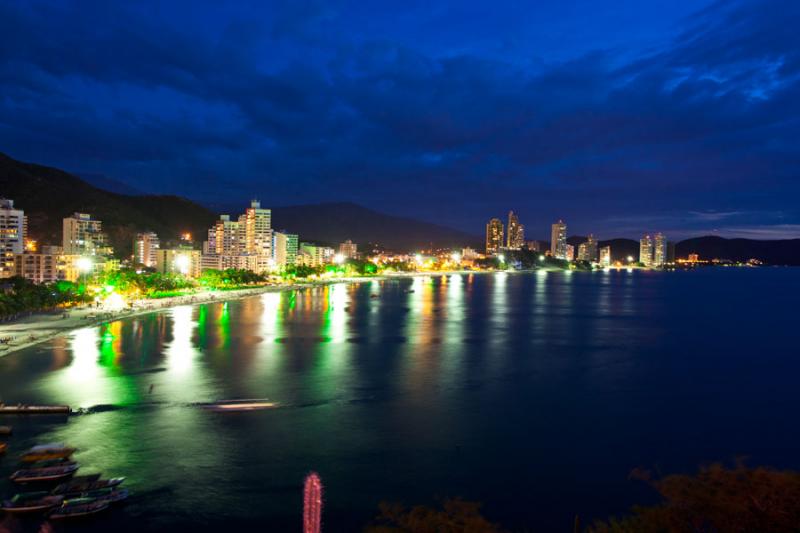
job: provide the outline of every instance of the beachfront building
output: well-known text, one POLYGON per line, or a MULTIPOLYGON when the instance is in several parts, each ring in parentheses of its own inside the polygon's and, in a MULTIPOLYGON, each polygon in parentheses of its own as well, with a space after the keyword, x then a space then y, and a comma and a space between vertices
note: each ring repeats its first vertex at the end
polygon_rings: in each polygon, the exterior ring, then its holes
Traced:
POLYGON ((64 254, 88 257, 103 257, 112 255, 112 250, 105 235, 102 230, 102 222, 92 218, 90 214, 76 212, 72 216, 63 219, 63 236, 62 245, 64 254))
POLYGON ((284 268, 293 266, 297 263, 298 245, 298 235, 289 233, 285 231, 275 231, 273 234, 273 262, 275 267, 280 268, 284 268))
POLYGON ((189 277, 199 277, 202 271, 202 255, 200 251, 189 248, 179 248, 170 249, 158 249, 156 252, 156 262, 155 267, 157 272, 179 274, 189 277))
POLYGON ((354 243, 349 239, 339 245, 339 253, 343 258, 348 259, 356 258, 358 255, 357 246, 358 245, 354 243))
POLYGON ((504 229, 502 221, 496 218, 492 218, 486 226, 486 243, 485 247, 487 255, 496 255, 503 245, 503 239, 504 229))
POLYGON ((606 267, 611 265, 611 246, 606 246, 599 249, 599 258, 600 256, 599 262, 601 266, 606 267))
POLYGON ((590 234, 585 242, 580 244, 578 248, 578 258, 579 260, 593 263, 597 261, 598 253, 598 243, 594 236, 590 234))
POLYGON ((567 235, 567 226, 561 219, 559 221, 551 226, 551 255, 557 259, 567 259, 568 252, 567 235))
POLYGON ((644 235, 640 240, 640 247, 639 262, 643 265, 648 267, 652 265, 654 260, 653 251, 653 240, 650 235, 644 235))
POLYGON ((654 239, 653 262, 653 266, 662 267, 668 262, 668 245, 666 237, 661 232, 655 234, 654 239))
POLYGON ((157 234, 153 232, 138 233, 134 241, 134 263, 148 267, 156 267, 157 253, 160 247, 160 242, 157 234))
POLYGON ((513 211, 510 211, 508 216, 507 237, 506 247, 510 250, 518 250, 522 249, 525 242, 524 237, 524 226, 520 223, 517 215, 515 215, 513 211))
POLYGON ((27 221, 23 210, 15 209, 13 200, 0 198, 0 278, 6 278, 14 275, 15 264, 14 255, 23 253, 25 240, 27 231, 27 221))
POLYGON ((566 247, 566 254, 564 259, 571 262, 575 259, 575 248, 572 244, 567 244, 566 247))
POLYGON ((238 266, 227 266, 223 268, 240 268, 259 273, 264 273, 271 269, 274 263, 273 252, 273 231, 271 225, 271 210, 262 208, 259 201, 253 200, 244 213, 234 220, 228 215, 221 215, 213 227, 208 230, 208 236, 203 245, 203 268, 219 268, 211 265, 240 265, 238 266))
POLYGON ((316 245, 312 243, 304 242, 300 243, 299 250, 297 257, 297 264, 312 267, 317 267, 334 262, 335 252, 333 248, 316 245))

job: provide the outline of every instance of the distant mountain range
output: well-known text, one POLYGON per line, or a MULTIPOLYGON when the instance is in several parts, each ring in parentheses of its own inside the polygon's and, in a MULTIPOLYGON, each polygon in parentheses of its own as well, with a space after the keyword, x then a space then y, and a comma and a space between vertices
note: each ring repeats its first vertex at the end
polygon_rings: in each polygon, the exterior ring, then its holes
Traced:
MULTIPOLYGON (((92 184, 77 176, 54 168, 18 161, 0 152, 0 196, 12 199, 28 216, 30 236, 45 244, 61 243, 62 219, 77 211, 89 213, 101 220, 112 244, 121 256, 130 254, 135 233, 150 230, 157 232, 163 240, 175 239, 181 232, 191 232, 199 242, 203 240, 207 230, 218 216, 214 211, 182 197, 137 194, 135 190, 104 176, 90 176, 92 184)), ((273 227, 299 234, 300 239, 335 245, 347 239, 359 244, 378 243, 397 251, 409 251, 422 248, 472 246, 481 249, 483 237, 443 226, 407 218, 389 215, 351 203, 324 203, 313 205, 272 207, 273 227)), ((744 239, 727 239, 711 236, 684 240, 676 244, 676 256, 683 257, 695 252, 704 258, 721 258, 743 261, 756 257, 770 264, 800 265, 800 239, 763 241, 744 239)), ((631 238, 600 241, 600 246, 611 245, 613 260, 622 260, 629 255, 638 257, 639 243, 631 238)), ((568 241, 575 246, 586 239, 571 236, 568 241)), ((244 204, 229 214, 236 216, 247 208, 244 204)))

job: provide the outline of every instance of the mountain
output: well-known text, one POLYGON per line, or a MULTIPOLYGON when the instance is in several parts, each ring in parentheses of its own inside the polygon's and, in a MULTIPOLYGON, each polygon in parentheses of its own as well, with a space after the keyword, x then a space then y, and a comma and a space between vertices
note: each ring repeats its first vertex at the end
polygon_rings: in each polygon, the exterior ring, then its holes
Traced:
POLYGON ((706 236, 684 240, 676 244, 676 257, 685 257, 690 253, 697 253, 703 259, 728 259, 736 261, 746 261, 752 258, 756 258, 768 264, 779 265, 800 265, 800 239, 774 240, 730 239, 714 236, 706 236))
POLYGON ((215 214, 202 206, 180 197, 147 195, 131 196, 103 190, 92 185, 76 176, 54 168, 17 161, 0 152, 0 194, 13 200, 16 207, 23 209, 28 217, 28 234, 43 244, 60 244, 62 239, 62 219, 76 212, 85 212, 102 221, 110 242, 120 256, 130 255, 132 248, 132 240, 137 231, 151 230, 157 232, 164 240, 177 237, 180 233, 188 231, 196 235, 203 235, 215 218, 215 214))
POLYGON ((102 174, 84 173, 76 173, 76 175, 93 186, 102 190, 119 194, 131 196, 139 196, 147 194, 125 183, 108 177, 102 174))
POLYGON ((356 243, 379 243, 392 250, 403 251, 433 247, 461 247, 466 245, 480 246, 481 241, 480 237, 447 227, 408 218, 387 215, 356 204, 344 202, 272 208, 272 226, 276 229, 285 228, 293 233, 299 234, 301 240, 312 240, 334 245, 349 239, 356 243))

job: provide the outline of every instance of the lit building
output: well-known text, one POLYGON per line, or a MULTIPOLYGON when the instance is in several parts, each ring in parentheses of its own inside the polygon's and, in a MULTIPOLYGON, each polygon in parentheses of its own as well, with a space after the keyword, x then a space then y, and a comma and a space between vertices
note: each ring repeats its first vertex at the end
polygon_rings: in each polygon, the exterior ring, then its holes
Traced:
POLYGON ((692 263, 696 263, 700 261, 699 254, 695 253, 692 253, 688 254, 688 262, 692 263))
POLYGON ((611 246, 606 246, 599 249, 599 264, 605 267, 611 265, 611 246))
POLYGON ((568 261, 573 261, 575 257, 575 249, 573 245, 567 244, 566 247, 566 252, 565 259, 568 261))
POLYGON ((478 254, 476 250, 470 247, 464 247, 461 252, 461 256, 462 260, 473 261, 478 258, 478 254))
POLYGON ((10 277, 14 275, 15 264, 14 255, 23 253, 25 249, 25 241, 27 230, 27 222, 23 211, 18 209, 14 209, 13 200, 0 198, 0 278, 10 277))
POLYGON ((645 266, 651 266, 653 263, 653 241, 650 235, 644 235, 640 240, 640 251, 639 262, 645 266))
POLYGON ((138 233, 134 242, 134 263, 143 265, 147 267, 155 267, 157 251, 160 247, 160 242, 156 233, 150 232, 138 233))
POLYGON ((284 231, 275 231, 273 234, 273 257, 275 266, 281 268, 288 266, 293 266, 296 264, 298 249, 298 235, 294 234, 290 234, 284 231))
POLYGON ((535 240, 529 240, 531 241, 526 241, 525 245, 528 250, 530 251, 537 252, 540 250, 540 246, 539 241, 535 240))
POLYGON ((64 256, 60 247, 48 246, 43 248, 42 253, 30 252, 26 251, 23 253, 14 255, 14 275, 25 278, 25 279, 34 283, 50 283, 67 279, 67 269, 69 258, 64 256))
POLYGON ((63 218, 63 239, 62 243, 64 254, 69 255, 92 256, 107 256, 112 254, 111 248, 108 244, 106 236, 102 230, 102 222, 94 219, 88 214, 75 212, 71 217, 63 218))
POLYGON ((251 205, 239 219, 239 229, 242 234, 240 238, 241 242, 241 252, 244 253, 271 258, 272 252, 271 210, 262 208, 259 201, 252 200, 251 205))
POLYGON ((202 259, 200 251, 187 248, 178 248, 176 249, 158 249, 156 253, 156 270, 161 273, 172 273, 179 274, 190 277, 199 277, 202 271, 202 259))
POLYGON ((208 239, 204 245, 204 253, 214 255, 234 255, 242 253, 241 236, 240 223, 237 221, 232 221, 229 215, 220 215, 214 226, 208 230, 208 239))
POLYGON ((667 262, 667 256, 668 254, 666 237, 661 233, 655 233, 654 239, 653 266, 657 266, 659 267, 664 266, 667 262))
POLYGON ((502 221, 496 218, 492 218, 486 226, 486 255, 494 255, 498 253, 503 244, 503 239, 504 229, 502 221))
POLYGON ((552 225, 551 234, 551 255, 558 259, 567 259, 567 226, 561 219, 558 222, 552 225))
POLYGON ((524 239, 524 226, 520 224, 518 218, 513 211, 510 211, 508 216, 507 237, 507 242, 506 247, 510 250, 521 250, 525 242, 524 239))
POLYGON ((585 242, 580 244, 578 248, 578 259, 582 261, 595 262, 597 261, 598 251, 598 244, 596 239, 590 234, 585 242))
POLYGON ((358 254, 357 249, 357 244, 354 243, 349 239, 339 245, 339 254, 348 259, 352 258, 356 258, 358 254))
POLYGON ((310 243, 305 242, 300 244, 297 259, 297 263, 305 266, 316 267, 334 262, 335 250, 329 247, 320 246, 310 243))

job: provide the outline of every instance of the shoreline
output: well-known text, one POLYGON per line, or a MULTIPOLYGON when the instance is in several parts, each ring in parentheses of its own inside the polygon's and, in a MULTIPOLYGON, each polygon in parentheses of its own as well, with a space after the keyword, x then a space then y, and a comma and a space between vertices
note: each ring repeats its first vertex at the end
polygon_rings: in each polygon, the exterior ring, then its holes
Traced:
POLYGON ((164 311, 179 306, 231 301, 259 295, 264 293, 297 290, 341 283, 358 283, 425 276, 441 276, 457 274, 491 273, 474 271, 438 271, 430 272, 396 273, 367 277, 352 277, 310 281, 281 285, 270 285, 225 291, 205 291, 197 293, 158 299, 139 300, 133 308, 117 311, 110 311, 86 306, 51 312, 35 313, 16 321, 0 324, 0 338, 13 337, 10 342, 0 345, 0 358, 68 334, 73 331, 106 323, 164 311))

